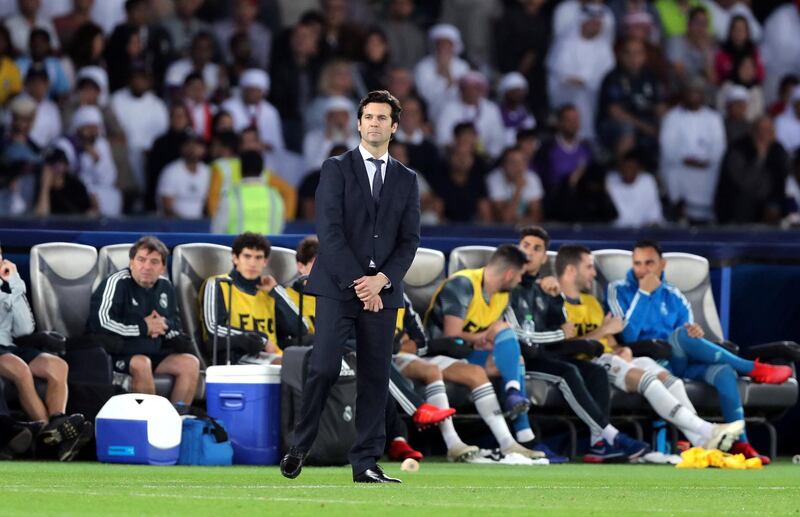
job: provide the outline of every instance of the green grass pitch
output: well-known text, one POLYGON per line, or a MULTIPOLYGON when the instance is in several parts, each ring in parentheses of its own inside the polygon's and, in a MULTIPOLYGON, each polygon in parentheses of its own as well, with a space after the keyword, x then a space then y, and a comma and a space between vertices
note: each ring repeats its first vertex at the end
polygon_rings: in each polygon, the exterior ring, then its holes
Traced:
POLYGON ((562 515, 800 515, 800 467, 784 460, 758 471, 680 470, 670 466, 640 465, 586 465, 578 463, 538 467, 473 465, 424 462, 418 473, 401 473, 397 463, 384 463, 388 475, 400 475, 404 485, 353 485, 349 468, 305 468, 300 477, 292 481, 282 478, 277 467, 161 467, 106 465, 96 463, 0 462, 0 516, 33 515, 102 516, 144 515, 211 516, 224 517, 266 515, 369 515, 383 517, 391 515, 467 515, 471 516, 562 515))

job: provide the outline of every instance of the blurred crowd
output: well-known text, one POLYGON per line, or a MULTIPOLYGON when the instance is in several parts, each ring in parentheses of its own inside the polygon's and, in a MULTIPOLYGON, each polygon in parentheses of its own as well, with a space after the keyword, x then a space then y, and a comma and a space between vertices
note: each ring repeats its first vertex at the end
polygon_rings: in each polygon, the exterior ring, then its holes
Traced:
POLYGON ((149 214, 190 219, 209 217, 225 231, 228 201, 241 181, 260 181, 274 199, 274 216, 286 221, 314 219, 314 195, 322 161, 358 144, 356 105, 369 90, 386 89, 400 99, 404 111, 389 153, 418 172, 424 224, 468 223, 599 222, 631 227, 667 224, 800 224, 800 0, 758 8, 749 0, 157 0, 0 0, 0 168, 0 216, 75 214, 110 217, 149 214))

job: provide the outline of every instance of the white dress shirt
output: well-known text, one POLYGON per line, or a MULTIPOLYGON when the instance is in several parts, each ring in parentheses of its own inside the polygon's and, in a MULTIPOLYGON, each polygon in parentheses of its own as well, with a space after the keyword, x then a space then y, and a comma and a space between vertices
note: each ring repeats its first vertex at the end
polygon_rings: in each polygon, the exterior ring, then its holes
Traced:
MULTIPOLYGON (((371 190, 372 188, 372 183, 376 173, 377 167, 371 160, 375 158, 362 145, 359 145, 358 148, 363 160, 368 176, 368 180, 371 190)), ((387 151, 381 156, 378 159, 382 161, 381 170, 381 175, 384 185, 385 183, 386 171, 388 164, 388 159, 389 155, 387 151)), ((388 276, 381 272, 376 273, 385 277, 388 283, 384 286, 384 290, 392 286, 388 276)), ((376 265, 372 259, 370 259, 370 267, 376 267, 376 265)))
MULTIPOLYGON (((371 153, 364 148, 363 145, 359 145, 358 149, 361 154, 368 176, 368 180, 371 190, 375 174, 377 167, 372 161, 374 158, 371 153)), ((381 166, 382 184, 385 183, 385 177, 389 154, 387 152, 378 158, 378 159, 384 162, 381 166)))

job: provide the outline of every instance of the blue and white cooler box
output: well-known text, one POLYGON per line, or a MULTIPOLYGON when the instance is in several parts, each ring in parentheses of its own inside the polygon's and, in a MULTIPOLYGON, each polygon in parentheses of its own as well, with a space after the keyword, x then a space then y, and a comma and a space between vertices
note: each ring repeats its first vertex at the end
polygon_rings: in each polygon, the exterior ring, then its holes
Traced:
POLYGON ((279 463, 280 445, 280 374, 281 369, 279 365, 229 365, 208 367, 206 373, 206 394, 208 415, 224 422, 233 446, 235 464, 275 465, 279 463))
POLYGON ((97 415, 95 426, 98 459, 102 462, 160 465, 174 465, 178 460, 180 449, 182 426, 181 418, 169 400, 161 396, 131 393, 114 396, 108 400, 97 415))

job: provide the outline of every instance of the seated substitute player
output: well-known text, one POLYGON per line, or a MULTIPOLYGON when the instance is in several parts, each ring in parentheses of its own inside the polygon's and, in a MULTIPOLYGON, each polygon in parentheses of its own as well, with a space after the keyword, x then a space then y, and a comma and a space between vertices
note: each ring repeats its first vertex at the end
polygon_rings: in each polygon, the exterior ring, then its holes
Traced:
POLYGON ((199 291, 200 311, 208 351, 212 350, 213 336, 217 335, 218 345, 216 361, 225 363, 227 354, 226 343, 230 311, 231 364, 277 364, 281 363, 282 347, 294 339, 307 333, 306 325, 298 325, 299 311, 284 288, 270 275, 261 276, 268 263, 272 244, 263 236, 249 231, 236 236, 232 244, 232 256, 233 268, 229 274, 210 277, 204 282, 199 291))
MULTIPOLYGON (((29 419, 42 423, 36 437, 45 444, 58 447, 58 460, 70 461, 92 437, 93 427, 81 414, 65 415, 68 395, 67 381, 68 365, 63 359, 30 346, 16 346, 13 339, 31 334, 35 331, 35 321, 26 297, 26 287, 17 271, 16 265, 8 260, 4 260, 0 251, 0 376, 15 384, 18 392, 19 402, 29 419), (47 387, 44 401, 39 397, 34 384, 35 378, 47 380, 47 387)), ((4 395, 0 389, 0 397, 4 395)))
MULTIPOLYGON (((742 419, 726 424, 713 424, 698 417, 686 394, 684 383, 648 357, 638 357, 633 360, 630 348, 618 346, 614 336, 622 331, 623 325, 621 318, 604 313, 602 306, 594 296, 587 293, 591 288, 596 276, 593 256, 588 248, 575 245, 565 245, 560 248, 556 260, 556 271, 564 300, 564 309, 569 321, 575 325, 578 337, 600 340, 606 351, 593 361, 606 368, 610 382, 624 392, 642 394, 658 415, 681 429, 694 445, 710 449, 728 450, 744 429, 744 423, 742 419)), ((606 444, 594 444, 593 448, 603 449, 606 444)))
POLYGON ((118 338, 121 343, 120 349, 109 348, 115 372, 132 375, 132 390, 139 393, 155 394, 154 373, 172 375, 175 380, 170 398, 173 403, 181 402, 188 406, 193 401, 197 387, 199 374, 199 359, 190 352, 192 348, 188 337, 182 334, 174 287, 164 275, 169 251, 162 241, 152 236, 146 236, 139 239, 131 248, 129 254, 129 267, 112 274, 103 281, 92 295, 87 329, 87 333, 104 335, 108 338, 118 338))
MULTIPOLYGON (((406 296, 404 300, 404 307, 398 311, 398 325, 396 335, 398 350, 394 357, 395 364, 404 376, 424 383, 428 403, 441 408, 448 408, 449 404, 444 381, 465 385, 470 389, 474 403, 479 413, 499 444, 512 444, 506 448, 506 452, 518 452, 524 455, 529 455, 528 450, 515 442, 501 413, 497 410, 499 403, 493 387, 484 368, 437 352, 443 352, 448 348, 466 348, 459 339, 440 338, 437 343, 430 343, 419 317, 413 308, 410 299, 406 296)), ((439 424, 439 428, 447 448, 447 458, 452 461, 466 461, 480 450, 477 447, 465 444, 457 434, 451 418, 439 424)))
POLYGON ((600 462, 614 460, 624 455, 624 451, 633 452, 647 448, 645 444, 622 433, 610 423, 610 388, 605 368, 590 361, 581 360, 573 355, 558 355, 552 352, 554 346, 564 345, 566 340, 575 337, 575 326, 566 320, 563 301, 557 281, 554 277, 542 277, 541 270, 548 260, 547 251, 550 240, 549 234, 542 227, 530 226, 521 229, 519 247, 527 254, 528 260, 522 280, 511 292, 509 306, 506 311, 506 319, 514 329, 519 339, 528 374, 534 378, 554 383, 574 412, 590 429, 590 444, 617 444, 617 447, 596 447, 583 458, 588 462, 600 462), (534 332, 524 329, 522 325, 527 320, 534 323, 534 332))
MULTIPOLYGON (((520 345, 513 330, 502 318, 508 304, 509 293, 520 281, 527 259, 526 255, 514 245, 502 245, 493 253, 485 267, 458 271, 445 280, 435 293, 425 316, 425 327, 432 340, 442 337, 459 338, 465 343, 448 355, 465 357, 470 364, 484 367, 490 375, 499 375, 502 379, 505 392, 505 407, 511 418, 516 440, 509 435, 505 435, 499 422, 494 427, 490 424, 503 453, 516 452, 531 458, 544 458, 545 453, 518 444, 533 445, 534 435, 528 419, 530 401, 525 394, 525 374, 520 353, 520 345)), ((490 383, 475 388, 472 393, 477 409, 482 416, 499 415, 501 411, 490 383)))
MULTIPOLYGON (((454 409, 437 407, 424 401, 410 388, 397 368, 393 364, 390 373, 390 393, 419 429, 438 424, 455 413, 454 409)), ((304 321, 310 333, 314 332, 316 300, 313 295, 304 294, 306 280, 313 266, 319 250, 319 242, 317 236, 308 236, 299 243, 296 249, 296 257, 299 276, 286 291, 289 296, 302 313, 304 321)), ((390 399, 387 403, 387 437, 396 438, 391 441, 388 452, 391 459, 405 459, 409 457, 417 458, 418 453, 409 446, 405 440, 405 433, 400 428, 402 424, 397 417, 394 402, 390 399)))
MULTIPOLYGON (((763 383, 782 383, 792 375, 791 367, 771 365, 738 357, 718 345, 703 338, 704 333, 701 327, 695 323, 691 306, 680 290, 665 281, 664 271, 666 266, 659 243, 645 239, 634 244, 632 259, 633 266, 624 279, 609 284, 607 298, 610 309, 617 318, 624 318, 624 327, 621 331, 621 339, 625 344, 647 339, 668 340, 672 348, 672 356, 666 365, 674 376, 706 382, 718 390, 723 417, 730 422, 744 419, 744 413, 737 385, 737 374, 749 376, 753 381, 763 383)), ((738 442, 734 444, 729 452, 742 454, 747 458, 759 456, 764 464, 769 464, 769 458, 759 454, 748 442, 746 433, 742 433, 738 442)))

